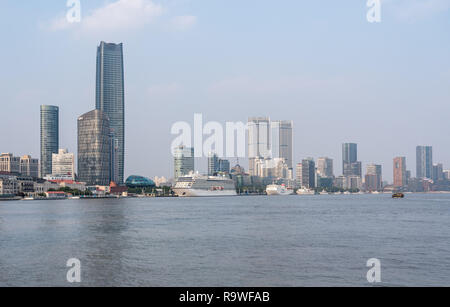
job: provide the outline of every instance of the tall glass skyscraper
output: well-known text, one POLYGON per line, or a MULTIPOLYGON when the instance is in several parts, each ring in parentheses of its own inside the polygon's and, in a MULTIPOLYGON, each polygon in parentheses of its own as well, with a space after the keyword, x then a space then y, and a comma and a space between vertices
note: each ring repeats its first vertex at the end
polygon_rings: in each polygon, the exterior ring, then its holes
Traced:
POLYGON ((416 174, 418 179, 429 178, 427 179, 432 179, 433 175, 433 158, 432 147, 430 146, 417 146, 416 151, 416 170, 417 174, 416 174))
POLYGON ((78 118, 78 178, 81 182, 85 182, 90 185, 109 185, 111 173, 110 165, 111 159, 111 148, 110 127, 109 118, 101 110, 94 110, 83 115, 78 118))
POLYGON ((125 132, 124 99, 124 76, 123 53, 123 44, 117 44, 101 42, 97 50, 96 88, 96 109, 103 111, 108 116, 111 129, 117 139, 117 155, 116 160, 118 173, 115 176, 119 184, 122 184, 124 180, 124 166, 125 144, 124 136, 125 132))
POLYGON ((43 177, 47 175, 52 174, 52 156, 54 153, 58 153, 59 147, 59 108, 56 106, 42 105, 40 108, 40 141, 41 157, 40 164, 40 177, 43 177))
POLYGON ((357 151, 357 144, 353 143, 344 143, 342 146, 343 169, 343 175, 346 177, 353 176, 357 176, 361 177, 362 175, 362 166, 361 162, 357 161, 358 160, 357 151))
POLYGON ((343 163, 352 163, 357 162, 357 144, 353 143, 344 143, 342 146, 343 163))

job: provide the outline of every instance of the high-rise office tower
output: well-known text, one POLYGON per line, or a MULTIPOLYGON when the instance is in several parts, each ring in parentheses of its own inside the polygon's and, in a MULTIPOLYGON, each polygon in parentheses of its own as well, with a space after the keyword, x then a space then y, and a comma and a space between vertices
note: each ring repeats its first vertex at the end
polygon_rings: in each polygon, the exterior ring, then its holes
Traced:
POLYGON ((342 150, 343 162, 351 163, 356 162, 357 162, 358 159, 357 154, 357 144, 353 143, 344 143, 342 146, 342 150))
POLYGON ((249 166, 249 174, 252 176, 257 176, 257 172, 255 162, 259 159, 266 159, 271 157, 270 148, 271 150, 270 141, 270 119, 262 117, 256 117, 248 119, 248 144, 249 166))
POLYGON ((406 162, 406 158, 404 157, 398 157, 394 158, 394 187, 398 188, 402 188, 407 186, 407 175, 406 162))
POLYGON ((434 182, 435 182, 439 181, 444 180, 444 173, 443 164, 439 163, 435 164, 433 164, 433 174, 432 178, 434 182))
POLYGON ((432 147, 430 146, 417 146, 416 149, 416 178, 421 179, 425 178, 432 179, 433 173, 433 166, 432 147))
POLYGON ((213 153, 209 153, 208 160, 208 174, 209 176, 213 176, 219 172, 220 166, 220 160, 217 154, 213 153))
POLYGON ((188 175, 192 172, 194 172, 194 148, 190 148, 182 145, 175 148, 174 153, 174 178, 176 179, 183 176, 188 175))
POLYGON ((90 185, 109 185, 110 181, 110 155, 111 145, 109 119, 108 116, 99 110, 94 110, 83 115, 78 118, 78 179, 90 185))
POLYGON ((52 156, 54 153, 58 153, 59 147, 59 108, 56 106, 42 105, 40 108, 40 148, 41 152, 40 167, 40 177, 43 177, 52 173, 52 156))
POLYGON ((343 169, 343 175, 346 177, 353 176, 357 176, 361 177, 362 175, 362 171, 361 162, 357 161, 358 160, 357 151, 357 144, 353 143, 344 143, 342 146, 343 169))
POLYGON ((324 157, 317 159, 317 170, 320 177, 326 178, 330 178, 334 177, 333 164, 333 160, 329 158, 325 157, 324 157))
POLYGON ((271 124, 271 139, 272 159, 280 158, 285 160, 285 162, 289 169, 293 168, 293 121, 273 121, 271 124))
POLYGON ((208 158, 208 175, 210 176, 214 176, 218 174, 219 173, 229 173, 230 171, 230 163, 228 160, 220 159, 217 154, 213 153, 209 153, 208 158))
POLYGON ((315 188, 316 177, 315 176, 316 172, 315 163, 313 159, 312 158, 308 158, 308 159, 301 160, 303 161, 297 165, 297 181, 300 187, 311 189, 315 188))
POLYGON ((58 154, 53 154, 52 159, 52 176, 57 177, 64 177, 71 178, 73 181, 75 178, 75 158, 73 153, 69 153, 67 149, 59 149, 58 154))
POLYGON ((374 181, 373 182, 369 190, 374 191, 380 191, 382 188, 382 166, 380 165, 374 164, 371 164, 367 165, 367 170, 366 175, 370 176, 365 178, 369 178, 374 181))
POLYGON ((124 76, 123 53, 123 44, 116 44, 101 42, 97 50, 96 92, 96 108, 104 112, 109 117, 109 124, 117 140, 118 147, 117 152, 117 162, 118 166, 117 183, 122 184, 124 180, 125 132, 124 98, 124 76))
POLYGON ((366 191, 374 192, 375 191, 379 191, 378 176, 376 175, 370 174, 366 174, 365 177, 365 187, 366 191))

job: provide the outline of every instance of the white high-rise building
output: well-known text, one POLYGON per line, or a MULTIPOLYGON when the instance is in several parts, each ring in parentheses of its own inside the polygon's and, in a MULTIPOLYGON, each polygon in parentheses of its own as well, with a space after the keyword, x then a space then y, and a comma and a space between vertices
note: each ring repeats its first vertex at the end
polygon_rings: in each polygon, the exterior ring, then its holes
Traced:
POLYGON ((75 162, 73 153, 69 153, 67 149, 59 149, 58 154, 52 154, 52 177, 66 177, 75 180, 75 162))

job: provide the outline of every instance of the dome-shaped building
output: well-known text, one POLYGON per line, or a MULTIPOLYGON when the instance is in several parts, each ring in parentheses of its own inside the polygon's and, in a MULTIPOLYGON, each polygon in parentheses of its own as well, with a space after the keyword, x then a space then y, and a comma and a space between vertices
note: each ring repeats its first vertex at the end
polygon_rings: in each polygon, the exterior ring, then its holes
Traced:
POLYGON ((127 187, 132 188, 151 188, 156 186, 153 180, 140 176, 133 175, 129 177, 128 177, 125 183, 127 187))

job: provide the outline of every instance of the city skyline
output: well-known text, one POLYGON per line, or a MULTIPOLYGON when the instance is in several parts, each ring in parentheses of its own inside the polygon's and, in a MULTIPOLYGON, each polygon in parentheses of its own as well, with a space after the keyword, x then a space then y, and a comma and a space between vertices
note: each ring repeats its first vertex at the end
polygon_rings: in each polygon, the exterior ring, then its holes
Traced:
MULTIPOLYGON (((294 164, 305 157, 329 156, 335 160, 335 173, 340 175, 340 144, 351 141, 359 144, 359 154, 363 171, 368 163, 382 164, 386 179, 392 182, 392 157, 407 156, 408 168, 415 175, 415 147, 420 143, 434 146, 434 160, 450 166, 450 147, 440 135, 450 127, 445 115, 449 113, 450 56, 447 52, 450 42, 444 30, 449 23, 448 12, 440 10, 421 17, 406 22, 396 17, 391 3, 383 8, 383 22, 377 25, 367 24, 364 5, 330 3, 326 6, 313 3, 288 2, 285 8, 273 8, 266 0, 257 4, 261 19, 254 21, 255 28, 247 22, 246 16, 255 9, 250 3, 242 4, 240 12, 234 12, 235 26, 244 31, 231 31, 226 16, 233 11, 214 2, 206 4, 177 5, 169 10, 165 20, 180 16, 195 15, 193 27, 183 29, 162 29, 147 23, 119 31, 101 28, 89 35, 76 35, 76 29, 49 29, 43 26, 67 10, 64 4, 27 4, 28 8, 19 2, 4 1, 0 4, 3 21, 13 23, 11 16, 23 16, 17 30, 5 33, 5 56, 18 61, 7 61, 1 74, 6 81, 2 94, 2 101, 8 101, 3 110, 8 116, 0 124, 2 130, 22 124, 24 128, 0 136, 1 151, 40 157, 38 130, 39 119, 34 112, 20 112, 24 109, 36 110, 42 103, 60 106, 60 146, 76 153, 76 116, 92 108, 96 78, 94 52, 100 41, 123 42, 126 50, 125 64, 127 131, 126 177, 132 174, 170 177, 174 170, 170 156, 170 127, 175 120, 188 120, 195 111, 201 111, 208 120, 245 122, 248 116, 263 114, 272 118, 289 119, 295 121, 294 164), (422 112, 435 112, 434 120, 418 126, 422 112), (141 130, 158 131, 151 139, 140 140, 141 130), (16 40, 17 33, 28 36, 28 41, 16 40), (312 18, 313 14, 324 15, 323 21, 312 18), (242 46, 238 48, 216 48, 207 46, 242 46), (392 55, 381 52, 386 48, 395 50, 392 55), (40 45, 32 55, 25 51, 40 45), (335 53, 323 53, 331 48, 335 53)), ((104 9, 100 0, 83 3, 83 11, 88 18, 92 9, 104 9)), ((197 164, 206 170, 206 162, 197 164)))

